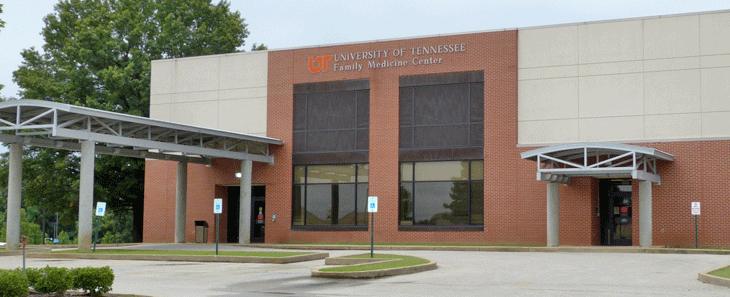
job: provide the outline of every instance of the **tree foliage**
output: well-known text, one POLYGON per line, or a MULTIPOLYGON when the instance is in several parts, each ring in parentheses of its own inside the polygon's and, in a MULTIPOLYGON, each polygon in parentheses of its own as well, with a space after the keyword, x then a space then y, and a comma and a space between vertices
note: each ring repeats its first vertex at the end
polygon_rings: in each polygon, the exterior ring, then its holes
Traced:
POLYGON ((150 71, 150 60, 234 52, 243 45, 248 33, 246 25, 238 12, 231 12, 225 0, 214 6, 210 0, 96 0, 89 1, 73 0, 63 0, 55 6, 55 11, 44 18, 45 26, 42 32, 45 43, 42 53, 32 48, 22 51, 23 62, 20 69, 14 72, 14 80, 21 88, 20 93, 23 98, 42 99, 91 107, 149 117, 150 71))
MULTIPOLYGON (((19 85, 21 98, 47 100, 142 116, 149 116, 151 60, 235 52, 244 46, 244 40, 248 35, 247 27, 239 13, 230 11, 228 1, 212 4, 210 0, 61 0, 54 8, 54 12, 44 18, 45 26, 41 33, 45 42, 42 51, 31 48, 22 51, 23 60, 20 68, 13 73, 13 80, 19 85)), ((35 203, 44 203, 49 213, 57 211, 69 213, 62 218, 76 220, 78 203, 78 158, 76 154, 62 151, 34 149, 24 163, 24 198, 35 203), (52 202, 41 200, 48 197, 52 202)), ((120 215, 133 209, 135 225, 141 225, 144 185, 144 160, 111 156, 96 157, 95 184, 95 201, 104 201, 120 215)))
MULTIPOLYGON (((0 20, 0 28, 3 28, 5 24, 5 23, 1 18, 0 20)), ((2 8, 2 6, 4 5, 0 4, 0 13, 1 15, 3 11, 2 8)), ((0 86, 0 90, 2 90, 4 86, 1 83, 0 86)))
POLYGON ((252 46, 251 51, 257 51, 264 50, 268 50, 268 47, 264 44, 263 43, 261 44, 254 43, 252 46))

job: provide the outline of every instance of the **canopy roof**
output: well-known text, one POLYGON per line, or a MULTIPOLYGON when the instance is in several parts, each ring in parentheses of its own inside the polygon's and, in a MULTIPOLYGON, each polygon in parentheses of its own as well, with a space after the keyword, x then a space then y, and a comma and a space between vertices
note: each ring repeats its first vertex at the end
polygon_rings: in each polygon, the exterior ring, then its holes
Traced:
POLYGON ((80 150, 80 140, 91 140, 97 143, 96 153, 144 158, 184 161, 194 163, 209 164, 211 158, 225 158, 260 162, 273 163, 275 158, 269 152, 269 145, 282 145, 283 141, 277 139, 242 133, 238 133, 174 123, 142 117, 48 101, 23 99, 0 102, 0 131, 4 131, 0 136, 0 141, 10 143, 20 143, 33 146, 71 150, 80 150))
POLYGON ((595 142, 584 142, 551 146, 524 152, 520 155, 524 159, 532 160, 537 162, 537 179, 553 182, 569 183, 569 178, 575 176, 589 176, 603 178, 615 177, 628 178, 651 181, 657 184, 661 184, 661 179, 656 170, 656 160, 674 161, 674 156, 656 149, 645 147, 615 143, 595 142))

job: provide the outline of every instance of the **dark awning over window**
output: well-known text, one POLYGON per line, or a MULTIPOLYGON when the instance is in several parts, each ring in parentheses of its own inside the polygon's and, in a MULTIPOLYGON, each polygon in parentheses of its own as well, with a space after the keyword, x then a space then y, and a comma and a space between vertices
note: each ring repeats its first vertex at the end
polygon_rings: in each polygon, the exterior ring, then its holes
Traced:
POLYGON ((630 178, 649 181, 660 185, 661 179, 657 172, 657 160, 674 161, 674 156, 652 148, 615 143, 591 142, 556 145, 528 151, 521 154, 522 159, 537 161, 537 179, 552 182, 568 183, 571 176, 587 176, 603 178, 630 178))

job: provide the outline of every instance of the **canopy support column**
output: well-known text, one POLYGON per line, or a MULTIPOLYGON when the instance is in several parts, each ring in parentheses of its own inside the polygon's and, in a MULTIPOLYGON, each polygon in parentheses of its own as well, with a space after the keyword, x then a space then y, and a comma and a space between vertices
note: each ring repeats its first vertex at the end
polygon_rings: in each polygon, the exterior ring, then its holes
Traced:
POLYGON ((252 175, 252 161, 247 159, 241 161, 240 193, 239 216, 239 243, 243 244, 246 243, 250 243, 251 221, 251 209, 252 205, 251 201, 252 175))
POLYGON ((80 170, 79 206, 78 241, 78 249, 84 251, 91 250, 92 244, 92 221, 94 189, 94 168, 95 142, 91 140, 83 140, 81 143, 80 170))
POLYGON ((653 242, 652 237, 652 182, 643 180, 639 182, 639 229, 640 247, 651 247, 653 242))
POLYGON ((185 243, 186 239, 186 224, 187 180, 187 162, 179 162, 177 166, 177 174, 176 197, 175 220, 175 243, 185 243))
POLYGON ((559 183, 547 183, 547 247, 554 247, 559 246, 559 183))
POLYGON ((20 240, 21 200, 22 178, 22 152, 23 154, 22 144, 18 143, 10 143, 9 160, 8 195, 7 208, 6 233, 7 249, 11 250, 18 249, 20 240))

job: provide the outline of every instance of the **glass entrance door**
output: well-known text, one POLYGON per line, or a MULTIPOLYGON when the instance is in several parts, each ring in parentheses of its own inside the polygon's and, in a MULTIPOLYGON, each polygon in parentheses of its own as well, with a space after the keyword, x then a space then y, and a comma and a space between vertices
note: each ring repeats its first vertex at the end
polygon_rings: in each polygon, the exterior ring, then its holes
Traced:
POLYGON ((261 198, 253 198, 252 205, 251 225, 250 242, 255 243, 263 243, 265 239, 265 201, 263 197, 261 198))
POLYGON ((600 194, 599 199, 599 203, 601 227, 601 244, 611 246, 628 246, 632 245, 632 191, 631 180, 612 180, 607 179, 600 180, 599 187, 600 194))

